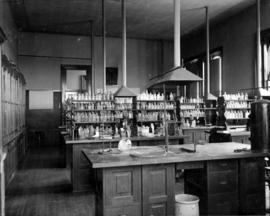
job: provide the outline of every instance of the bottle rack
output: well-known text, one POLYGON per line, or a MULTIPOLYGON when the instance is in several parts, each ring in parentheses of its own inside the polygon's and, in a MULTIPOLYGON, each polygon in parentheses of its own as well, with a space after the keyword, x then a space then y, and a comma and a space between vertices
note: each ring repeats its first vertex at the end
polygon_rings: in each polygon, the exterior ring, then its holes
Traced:
POLYGON ((178 115, 182 122, 185 126, 190 126, 190 121, 194 120, 197 122, 201 118, 205 119, 205 110, 206 110, 203 99, 201 98, 190 98, 180 97, 178 100, 179 107, 178 109, 179 115, 178 115))
POLYGON ((225 119, 226 117, 227 124, 232 125, 245 125, 249 117, 249 115, 251 111, 251 104, 254 100, 248 98, 248 95, 243 93, 229 94, 224 93, 223 97, 225 102, 224 105, 225 106, 224 113, 225 119))
POLYGON ((81 133, 89 135, 82 137, 91 137, 95 134, 95 130, 97 129, 104 135, 112 135, 117 133, 117 127, 122 124, 125 118, 129 123, 133 125, 133 118, 135 114, 134 104, 133 98, 113 98, 111 93, 106 93, 108 94, 97 93, 97 95, 91 96, 87 94, 75 94, 72 96, 66 97, 65 110, 64 110, 66 117, 66 123, 69 129, 68 129, 71 136, 76 137, 81 133))
POLYGON ((177 101, 172 94, 167 95, 164 101, 164 94, 152 94, 144 93, 135 98, 122 98, 122 97, 111 100, 109 96, 95 96, 88 100, 87 101, 88 96, 77 96, 76 99, 72 98, 68 99, 66 104, 69 104, 67 111, 67 115, 70 125, 73 129, 80 127, 86 128, 90 126, 95 127, 99 127, 102 125, 106 128, 112 128, 113 135, 115 134, 116 128, 123 124, 124 118, 132 128, 132 135, 135 136, 140 135, 140 130, 145 127, 150 128, 159 134, 164 136, 164 129, 165 119, 169 129, 169 135, 176 135, 180 122, 181 118, 188 119, 193 118, 197 120, 205 117, 205 107, 202 99, 195 99, 179 98, 177 101))

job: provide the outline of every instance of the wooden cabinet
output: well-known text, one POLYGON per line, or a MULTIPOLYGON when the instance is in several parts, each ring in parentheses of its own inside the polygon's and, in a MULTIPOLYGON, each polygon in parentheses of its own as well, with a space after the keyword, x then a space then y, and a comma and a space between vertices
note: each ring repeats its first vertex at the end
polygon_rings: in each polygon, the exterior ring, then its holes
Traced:
POLYGON ((135 167, 124 167, 108 169, 98 170, 96 174, 96 194, 97 198, 96 207, 96 215, 102 215, 106 216, 119 215, 134 216, 141 215, 141 178, 141 168, 137 166, 135 167))
POLYGON ((248 159, 236 159, 212 161, 205 162, 205 169, 185 170, 185 192, 200 196, 200 213, 203 214, 227 215, 244 214, 265 214, 265 202, 264 179, 264 163, 263 158, 252 158, 248 159))
POLYGON ((173 164, 169 165, 160 165, 144 166, 142 169, 142 182, 143 188, 142 186, 143 196, 142 200, 143 202, 143 215, 146 216, 151 216, 149 215, 155 216, 174 215, 174 187, 175 181, 174 176, 175 176, 174 172, 175 168, 173 164))
POLYGON ((189 170, 185 170, 185 192, 188 193, 194 194, 200 197, 200 212, 203 214, 237 214, 239 209, 238 202, 238 167, 237 160, 221 160, 217 161, 211 161, 205 162, 205 169, 189 170))
POLYGON ((265 189, 264 162, 264 158, 252 158, 248 159, 244 159, 240 160, 240 182, 242 183, 240 186, 240 200, 241 214, 254 214, 258 215, 265 214, 265 189))
POLYGON ((174 171, 175 167, 173 163, 168 165, 131 166, 130 167, 108 168, 96 171, 96 215, 99 216, 145 216, 174 216, 174 186, 175 182, 174 177, 175 176, 174 171))

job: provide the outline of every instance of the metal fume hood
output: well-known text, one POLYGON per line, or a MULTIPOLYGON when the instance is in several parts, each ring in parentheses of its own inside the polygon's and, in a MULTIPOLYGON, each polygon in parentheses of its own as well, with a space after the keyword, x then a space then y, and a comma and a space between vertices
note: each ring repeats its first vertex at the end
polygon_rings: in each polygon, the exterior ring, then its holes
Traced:
POLYGON ((196 75, 191 72, 180 66, 179 67, 173 68, 164 74, 160 75, 160 76, 155 78, 151 80, 147 86, 147 88, 149 88, 160 84, 167 83, 173 84, 174 82, 177 84, 189 84, 187 83, 202 81, 202 80, 203 79, 196 75))
POLYGON ((181 60, 181 49, 180 36, 181 38, 180 29, 180 0, 174 0, 174 68, 171 69, 167 72, 153 79, 148 83, 147 88, 150 88, 155 86, 159 84, 173 84, 174 82, 177 84, 187 84, 191 82, 203 81, 202 80, 202 78, 187 70, 183 67, 180 62, 181 60))
POLYGON ((127 87, 125 86, 121 86, 114 94, 115 97, 133 97, 137 96, 134 92, 127 87))

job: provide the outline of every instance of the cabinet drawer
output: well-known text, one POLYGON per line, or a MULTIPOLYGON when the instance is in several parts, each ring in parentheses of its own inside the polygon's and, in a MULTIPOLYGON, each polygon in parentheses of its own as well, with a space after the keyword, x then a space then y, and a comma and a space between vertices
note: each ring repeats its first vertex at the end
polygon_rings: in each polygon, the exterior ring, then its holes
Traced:
POLYGON ((226 171, 224 172, 213 172, 209 174, 208 190, 210 194, 219 193, 233 192, 237 192, 238 188, 238 175, 236 171, 226 171))
POLYGON ((141 216, 142 214, 140 206, 125 206, 127 207, 111 208, 106 208, 104 212, 104 216, 141 216))
POLYGON ((238 198, 238 193, 225 193, 227 194, 209 195, 208 202, 208 214, 221 215, 234 215, 238 214, 239 209, 238 198))
POLYGON ((232 171, 236 171, 238 166, 237 164, 237 160, 220 160, 216 161, 209 161, 208 164, 209 172, 223 171, 227 171, 231 170, 232 171))

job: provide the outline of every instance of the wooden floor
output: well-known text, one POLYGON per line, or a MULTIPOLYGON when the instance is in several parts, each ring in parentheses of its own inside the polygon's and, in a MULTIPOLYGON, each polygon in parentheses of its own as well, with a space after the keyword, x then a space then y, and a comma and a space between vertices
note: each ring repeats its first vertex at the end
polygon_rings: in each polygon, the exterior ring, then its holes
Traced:
POLYGON ((6 216, 78 216, 95 216, 94 199, 94 193, 80 194, 72 194, 71 189, 69 171, 63 167, 63 153, 60 149, 52 148, 43 148, 29 149, 25 159, 20 166, 20 168, 12 181, 9 185, 6 192, 6 216))

